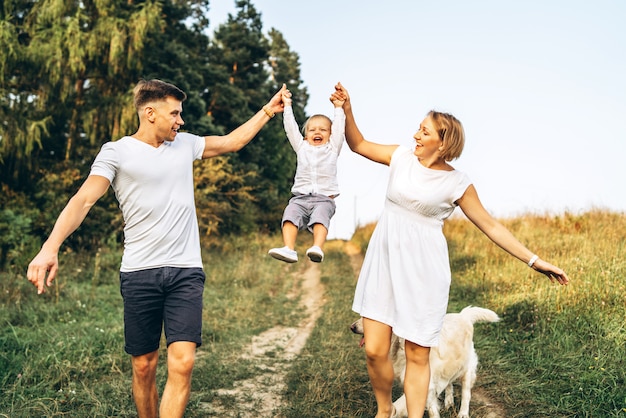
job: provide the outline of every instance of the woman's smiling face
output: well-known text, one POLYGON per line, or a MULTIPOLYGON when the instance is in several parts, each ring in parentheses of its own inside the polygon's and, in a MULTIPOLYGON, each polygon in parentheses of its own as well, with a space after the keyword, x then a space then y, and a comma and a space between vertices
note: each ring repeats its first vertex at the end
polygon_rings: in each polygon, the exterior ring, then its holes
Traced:
POLYGON ((428 115, 421 123, 418 131, 413 135, 416 142, 416 146, 414 152, 415 155, 422 158, 427 158, 433 155, 438 151, 442 144, 442 140, 439 135, 432 118, 428 115))

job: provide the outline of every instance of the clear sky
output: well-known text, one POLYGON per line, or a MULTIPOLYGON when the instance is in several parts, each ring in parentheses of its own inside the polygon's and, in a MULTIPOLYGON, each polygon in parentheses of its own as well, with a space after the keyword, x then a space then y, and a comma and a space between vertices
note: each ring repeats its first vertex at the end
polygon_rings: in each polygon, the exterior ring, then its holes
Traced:
MULTIPOLYGON (((545 214, 580 213, 597 207, 626 213, 626 0, 475 0, 424 1, 414 0, 388 0, 384 2, 360 0, 252 0, 262 17, 264 32, 272 28, 279 30, 300 58, 301 77, 311 97, 305 111, 332 115, 332 104, 327 100, 336 82, 341 81, 351 95, 356 121, 367 140, 413 147, 413 135, 427 111, 433 109, 453 113, 465 125, 466 143, 463 155, 451 164, 470 176, 486 209, 494 216, 503 218, 531 213, 545 214)), ((346 145, 339 160, 339 183, 341 191, 328 238, 350 238, 355 226, 375 221, 382 211, 388 168, 353 154, 346 145)), ((227 20, 228 13, 235 13, 234 0, 212 0, 209 16, 212 30, 227 20)))

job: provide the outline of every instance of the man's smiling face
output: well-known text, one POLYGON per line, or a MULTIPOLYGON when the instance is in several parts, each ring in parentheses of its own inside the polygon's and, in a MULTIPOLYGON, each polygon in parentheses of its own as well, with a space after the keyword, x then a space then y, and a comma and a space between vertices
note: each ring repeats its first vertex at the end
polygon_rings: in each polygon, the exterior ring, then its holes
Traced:
POLYGON ((157 131, 160 139, 164 141, 173 141, 178 133, 178 129, 184 124, 182 117, 182 102, 173 98, 169 97, 166 100, 159 102, 153 106, 154 110, 155 124, 155 128, 157 131))

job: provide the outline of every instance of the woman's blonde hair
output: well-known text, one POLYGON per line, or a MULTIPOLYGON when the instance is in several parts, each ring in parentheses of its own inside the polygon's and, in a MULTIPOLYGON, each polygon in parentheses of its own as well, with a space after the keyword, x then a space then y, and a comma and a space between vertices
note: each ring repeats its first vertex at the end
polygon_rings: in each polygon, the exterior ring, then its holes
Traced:
POLYGON ((457 118, 450 114, 432 110, 426 115, 431 118, 440 137, 443 142, 443 145, 441 153, 442 158, 446 161, 451 161, 460 157, 464 147, 465 138, 463 126, 457 118))

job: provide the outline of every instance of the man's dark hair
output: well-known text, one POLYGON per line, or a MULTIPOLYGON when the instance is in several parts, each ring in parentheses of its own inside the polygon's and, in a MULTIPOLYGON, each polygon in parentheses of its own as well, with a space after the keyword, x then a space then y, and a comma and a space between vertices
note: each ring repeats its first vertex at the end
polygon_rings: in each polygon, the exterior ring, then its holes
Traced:
POLYGON ((138 112, 139 110, 149 102, 158 101, 162 101, 170 97, 174 98, 182 102, 187 98, 186 94, 177 87, 172 84, 156 79, 150 80, 140 80, 133 90, 134 96, 134 105, 138 112))

